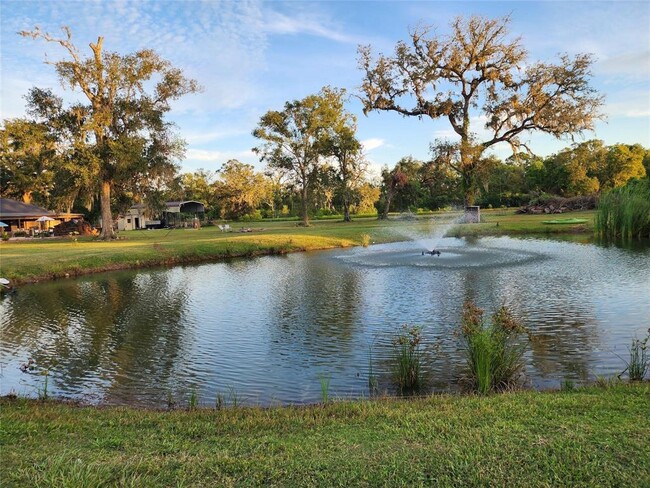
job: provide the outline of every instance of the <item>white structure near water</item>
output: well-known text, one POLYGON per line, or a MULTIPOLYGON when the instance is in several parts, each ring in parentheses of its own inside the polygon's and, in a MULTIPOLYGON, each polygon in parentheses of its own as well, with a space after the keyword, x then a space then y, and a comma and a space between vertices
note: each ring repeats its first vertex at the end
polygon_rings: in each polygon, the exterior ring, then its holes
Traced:
POLYGON ((130 207, 124 215, 120 215, 117 220, 117 227, 119 231, 128 230, 134 230, 150 228, 169 227, 191 227, 194 219, 200 219, 205 212, 205 208, 204 204, 196 201, 173 201, 165 203, 165 208, 160 215, 152 216, 144 204, 138 204, 130 207))

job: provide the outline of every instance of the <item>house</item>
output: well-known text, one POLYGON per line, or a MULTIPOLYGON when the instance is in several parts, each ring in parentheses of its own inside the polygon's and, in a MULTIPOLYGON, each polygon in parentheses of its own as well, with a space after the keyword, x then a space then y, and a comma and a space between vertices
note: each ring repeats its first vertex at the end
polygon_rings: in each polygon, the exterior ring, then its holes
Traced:
POLYGON ((133 230, 149 228, 172 227, 186 227, 191 226, 194 219, 201 219, 205 212, 205 208, 204 204, 196 201, 171 201, 165 203, 165 207, 161 214, 152 218, 145 205, 141 204, 134 205, 127 210, 124 215, 120 215, 117 220, 117 227, 119 231, 126 230, 133 230))
POLYGON ((36 230, 50 229, 63 222, 79 218, 84 218, 82 214, 76 213, 56 212, 34 205, 6 198, 0 198, 0 220, 9 226, 2 229, 6 232, 12 232, 20 230, 25 231, 32 232, 36 230), (37 220, 42 217, 47 217, 53 219, 44 222, 37 220))

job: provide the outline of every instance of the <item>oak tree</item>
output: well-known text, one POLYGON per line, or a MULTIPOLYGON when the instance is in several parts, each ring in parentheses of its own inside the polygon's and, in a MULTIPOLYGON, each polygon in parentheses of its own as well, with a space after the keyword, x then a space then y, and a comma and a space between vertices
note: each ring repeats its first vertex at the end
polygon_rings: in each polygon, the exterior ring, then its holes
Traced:
POLYGON ((475 16, 468 18, 457 17, 451 24, 450 35, 441 35, 429 27, 419 27, 411 31, 409 42, 399 41, 392 56, 380 55, 375 57, 370 46, 359 46, 359 66, 365 73, 360 92, 365 114, 374 111, 393 111, 405 116, 428 117, 432 119, 446 118, 459 139, 448 164, 461 175, 466 206, 473 203, 477 186, 476 179, 481 158, 485 150, 499 143, 507 143, 516 151, 526 147, 523 135, 532 131, 539 131, 559 138, 592 129, 604 99, 589 85, 590 71, 593 60, 590 54, 560 55, 557 63, 531 62, 520 38, 511 39, 508 32, 509 18, 490 19, 475 16), (483 116, 486 137, 480 138, 471 125, 474 116, 483 116))
POLYGON ((60 45, 67 53, 68 59, 48 63, 53 65, 63 85, 81 92, 88 102, 88 117, 85 123, 93 138, 89 141, 97 161, 97 167, 93 177, 99 188, 102 223, 102 238, 107 239, 114 237, 111 199, 113 190, 128 182, 135 192, 150 184, 155 184, 174 169, 173 161, 183 153, 183 142, 174 137, 171 124, 164 120, 164 116, 170 109, 170 102, 185 94, 196 92, 199 88, 196 82, 185 77, 180 70, 148 48, 126 55, 105 51, 103 47, 104 37, 99 37, 96 43, 90 43, 91 54, 85 58, 73 43, 70 28, 63 26, 64 37, 58 38, 36 28, 31 31, 21 31, 21 35, 43 40, 60 45))

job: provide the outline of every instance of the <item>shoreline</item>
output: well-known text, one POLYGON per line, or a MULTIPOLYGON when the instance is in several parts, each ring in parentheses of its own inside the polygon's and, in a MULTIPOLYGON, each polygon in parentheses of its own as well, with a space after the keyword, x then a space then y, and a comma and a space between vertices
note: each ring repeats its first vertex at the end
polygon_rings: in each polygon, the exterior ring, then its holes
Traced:
MULTIPOLYGON (((206 227, 198 231, 188 230, 176 231, 172 239, 143 231, 135 231, 126 238, 109 241, 99 241, 91 238, 29 241, 0 243, 0 253, 3 263, 0 276, 9 279, 13 288, 36 283, 114 271, 217 262, 234 258, 244 258, 351 247, 363 245, 363 234, 372 235, 373 243, 384 243, 405 240, 404 236, 390 235, 390 226, 420 226, 428 224, 426 219, 413 223, 396 220, 382 221, 374 219, 360 219, 348 224, 337 221, 320 221, 310 227, 298 229, 284 222, 276 223, 278 227, 249 233, 218 234, 215 228, 206 227), (42 248, 42 252, 32 252, 34 248, 42 248), (92 253, 85 254, 87 248, 92 248, 92 253)), ((487 222, 480 224, 456 224, 446 232, 445 237, 474 237, 523 236, 542 237, 567 235, 587 236, 593 232, 590 226, 583 224, 560 227, 539 226, 538 218, 530 225, 520 225, 521 216, 490 216, 487 222), (504 218, 511 218, 516 224, 498 224, 504 218)), ((251 224, 268 226, 267 222, 251 224)))

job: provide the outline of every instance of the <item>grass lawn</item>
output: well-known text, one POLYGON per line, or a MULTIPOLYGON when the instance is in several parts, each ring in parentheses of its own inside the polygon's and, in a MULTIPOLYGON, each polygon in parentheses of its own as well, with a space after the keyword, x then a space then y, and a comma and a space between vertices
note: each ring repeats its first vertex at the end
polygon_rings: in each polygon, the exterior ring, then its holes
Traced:
POLYGON ((579 487, 609 486, 650 487, 650 383, 640 384, 581 389, 567 392, 520 392, 483 397, 438 395, 421 399, 401 400, 392 399, 334 403, 304 407, 260 408, 237 408, 158 411, 111 407, 81 407, 58 402, 0 399, 1 478, 3 486, 91 487, 110 486, 464 486, 556 486, 579 487))
MULTIPOLYGON (((197 230, 186 229, 121 232, 119 240, 104 242, 89 238, 34 239, 0 242, 0 276, 18 284, 26 282, 115 269, 215 260, 229 257, 301 251, 360 245, 366 234, 372 243, 405 240, 405 231, 427 234, 436 227, 460 217, 460 213, 435 213, 412 220, 397 220, 380 221, 374 218, 357 219, 350 223, 334 220, 313 221, 313 225, 306 228, 297 226, 295 221, 267 222, 232 224, 234 232, 223 233, 214 225, 197 230), (250 228, 254 232, 246 233, 238 232, 240 228, 250 228)), ((513 210, 487 210, 482 212, 483 224, 455 225, 449 229, 448 236, 592 232, 594 212, 572 212, 572 217, 589 219, 587 224, 555 226, 544 224, 549 215, 516 215, 513 210)))

